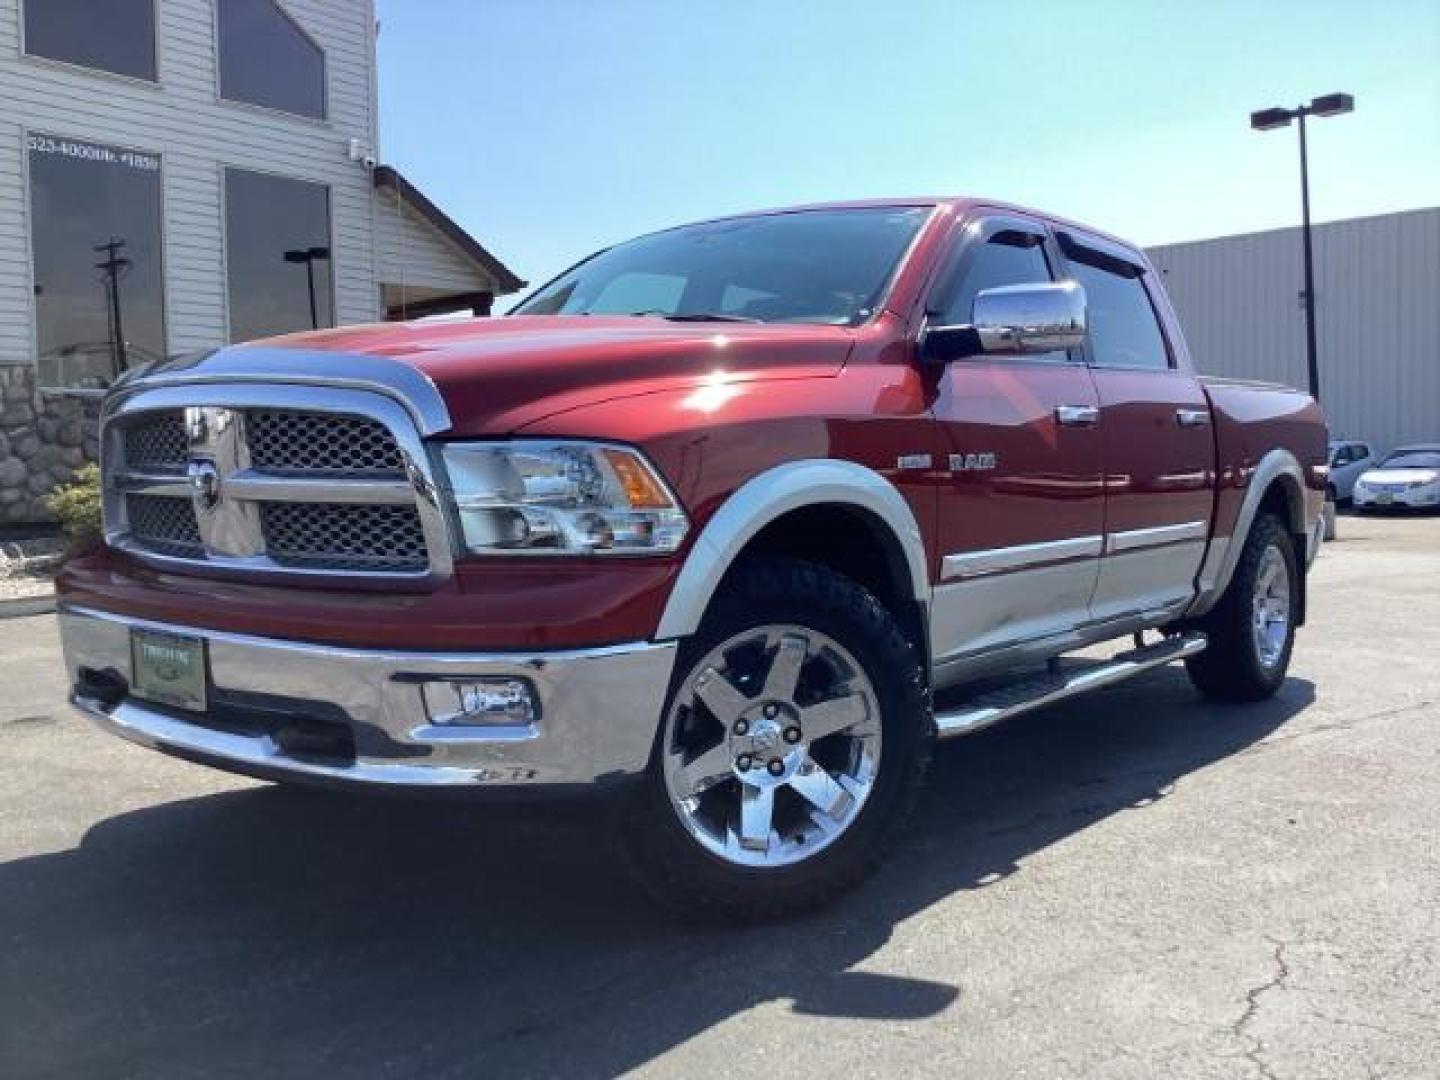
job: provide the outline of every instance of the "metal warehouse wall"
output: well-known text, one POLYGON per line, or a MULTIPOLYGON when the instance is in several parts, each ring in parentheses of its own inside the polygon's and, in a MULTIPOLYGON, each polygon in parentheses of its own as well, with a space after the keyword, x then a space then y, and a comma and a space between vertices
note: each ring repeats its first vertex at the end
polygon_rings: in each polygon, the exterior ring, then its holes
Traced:
MULTIPOLYGON (((1385 448, 1408 442, 1440 440, 1440 207, 1321 224, 1314 228, 1317 330, 1321 393, 1333 435, 1368 439, 1385 448)), ((1156 247, 1148 250, 1180 315, 1192 356, 1202 373, 1306 385, 1301 230, 1289 229, 1156 247)))

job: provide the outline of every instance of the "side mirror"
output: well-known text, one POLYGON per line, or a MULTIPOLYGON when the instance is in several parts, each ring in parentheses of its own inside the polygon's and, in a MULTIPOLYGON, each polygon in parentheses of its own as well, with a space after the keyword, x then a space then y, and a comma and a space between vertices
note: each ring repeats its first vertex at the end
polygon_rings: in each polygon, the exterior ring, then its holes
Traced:
POLYGON ((996 287, 978 292, 973 303, 971 325, 927 327, 921 338, 921 356, 937 363, 975 355, 1016 355, 1041 354, 1081 346, 1086 332, 1086 296, 1083 286, 1070 281, 996 287))

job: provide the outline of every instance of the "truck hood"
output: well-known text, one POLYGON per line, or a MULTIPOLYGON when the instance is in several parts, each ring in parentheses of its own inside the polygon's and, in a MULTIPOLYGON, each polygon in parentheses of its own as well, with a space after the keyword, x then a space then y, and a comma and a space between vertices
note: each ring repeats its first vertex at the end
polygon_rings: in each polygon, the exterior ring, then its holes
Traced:
POLYGON ((444 398, 452 420, 451 434, 463 436, 505 434, 558 412, 617 398, 698 386, 719 376, 729 382, 831 376, 842 367, 855 338, 846 327, 786 324, 674 323, 655 318, 561 317, 548 316, 469 320, 449 323, 386 323, 291 335, 233 347, 231 360, 242 362, 248 349, 300 351, 313 356, 318 367, 331 363, 342 374, 349 357, 379 358, 406 365, 429 379, 444 398))

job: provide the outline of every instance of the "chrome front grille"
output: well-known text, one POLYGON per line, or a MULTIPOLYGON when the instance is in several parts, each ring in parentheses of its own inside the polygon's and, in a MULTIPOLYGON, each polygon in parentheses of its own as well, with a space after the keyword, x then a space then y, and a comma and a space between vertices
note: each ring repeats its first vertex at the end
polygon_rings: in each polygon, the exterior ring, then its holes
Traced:
POLYGON ((133 493, 126 496, 126 507, 131 535, 151 549, 164 554, 187 558, 204 558, 204 550, 193 506, 188 499, 133 493))
POLYGON ((212 566, 227 573, 255 572, 413 576, 450 571, 448 537, 422 447, 405 410, 388 399, 362 391, 245 387, 220 393, 197 386, 149 408, 143 395, 105 420, 106 525, 109 542, 132 552, 212 566), (214 398, 239 398, 230 405, 208 404, 214 398), (171 404, 177 399, 206 404, 171 404))
POLYGON ((171 471, 184 471, 187 457, 187 442, 182 413, 176 411, 148 415, 124 428, 123 441, 125 460, 130 467, 171 471))
POLYGON ((427 560, 425 540, 418 515, 412 507, 373 505, 315 505, 269 502, 260 504, 260 514, 267 554, 282 565, 299 567, 407 571, 424 570, 427 560))
POLYGON ((404 476, 403 456, 394 438, 381 423, 362 417, 283 410, 248 410, 244 415, 246 437, 254 467, 277 472, 340 476, 404 476))

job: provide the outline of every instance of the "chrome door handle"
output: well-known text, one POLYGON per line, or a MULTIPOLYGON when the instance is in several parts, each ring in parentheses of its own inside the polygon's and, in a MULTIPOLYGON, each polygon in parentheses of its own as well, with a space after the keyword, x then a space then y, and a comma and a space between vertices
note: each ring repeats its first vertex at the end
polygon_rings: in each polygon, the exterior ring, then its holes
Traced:
POLYGON ((1208 410, 1198 409, 1178 408, 1176 412, 1176 418, 1179 425, 1184 427, 1199 426, 1207 426, 1210 422, 1210 415, 1208 410))
POLYGON ((1099 417, 1099 408, 1094 406, 1060 405, 1055 408, 1055 417, 1060 424, 1070 426, 1090 426, 1095 424, 1099 417))

